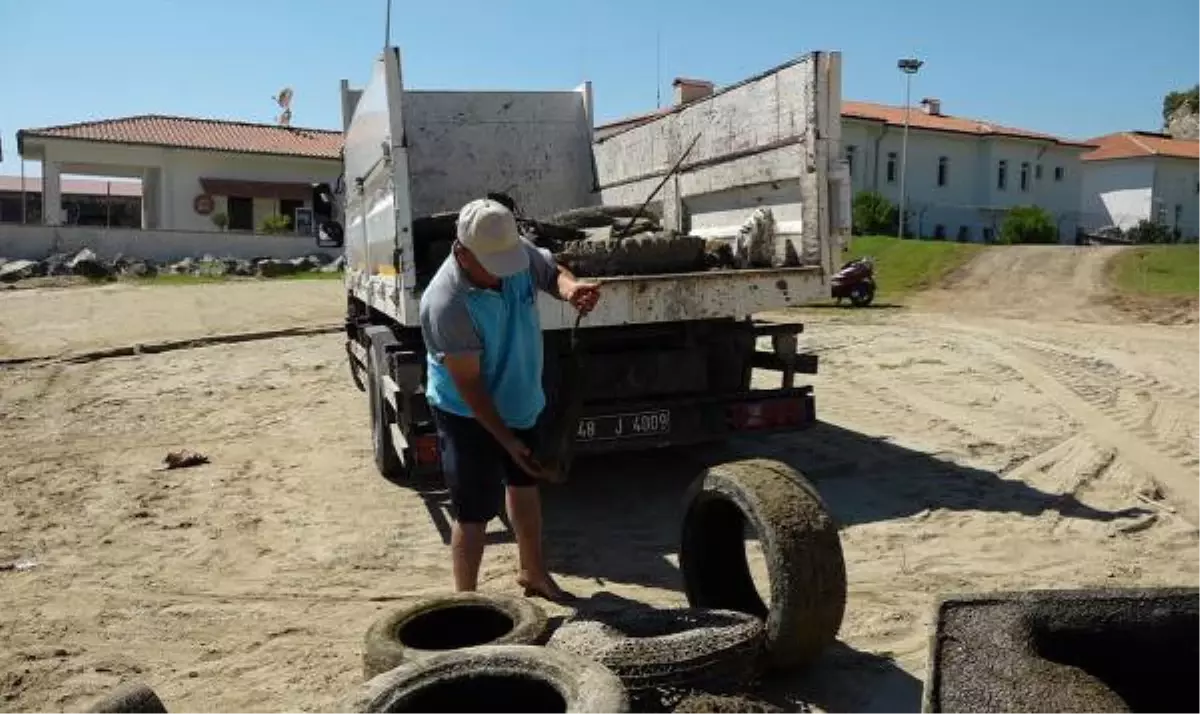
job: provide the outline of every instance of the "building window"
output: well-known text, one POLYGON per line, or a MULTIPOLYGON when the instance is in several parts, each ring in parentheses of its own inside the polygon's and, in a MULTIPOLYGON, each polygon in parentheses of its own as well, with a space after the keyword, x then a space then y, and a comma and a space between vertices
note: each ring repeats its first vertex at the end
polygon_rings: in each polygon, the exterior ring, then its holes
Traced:
POLYGON ((958 229, 957 236, 957 242, 965 242, 969 241, 970 235, 970 230, 968 226, 964 225, 960 225, 958 229))
POLYGON ((983 236, 983 241, 986 243, 990 243, 994 242, 994 230, 989 227, 985 227, 982 232, 983 236))
POLYGON ((948 158, 943 156, 944 157, 939 157, 937 173, 937 185, 942 188, 946 185, 948 178, 948 158))
POLYGON ((279 204, 279 215, 288 218, 289 222, 288 226, 290 231, 295 231, 296 225, 296 209, 304 207, 305 202, 301 200, 287 199, 280 199, 279 204))
POLYGON ((1174 227, 1179 228, 1181 224, 1182 218, 1183 206, 1180 204, 1175 204, 1174 209, 1174 227))
POLYGON ((856 147, 853 145, 848 145, 845 149, 845 158, 850 176, 853 177, 854 171, 856 151, 856 147))
POLYGON ((934 231, 934 238, 940 240, 944 240, 946 236, 946 231, 945 226, 941 224, 936 224, 934 231))
POLYGON ((229 196, 227 202, 228 230, 254 231, 253 209, 253 198, 229 196))
POLYGON ((1065 173, 1065 169, 1060 166, 1055 168, 1054 173, 1054 181, 1060 182, 1064 179, 1065 173))
POLYGON ((897 167, 896 163, 897 155, 895 152, 889 152, 887 157, 886 174, 886 179, 888 183, 895 183, 897 172, 897 167))
POLYGON ((1027 193, 1029 184, 1029 173, 1030 167, 1029 163, 1025 162, 1021 164, 1020 175, 1020 190, 1027 193))
POLYGON ((1041 181, 1043 177, 1043 167, 1040 163, 1035 166, 1035 180, 1041 181))
POLYGON ((1166 225, 1166 211, 1165 204, 1160 200, 1156 200, 1153 202, 1154 208, 1154 221, 1161 225, 1166 225))
POLYGON ((1001 160, 998 165, 997 182, 997 190, 1006 190, 1007 184, 1007 161, 1001 160))

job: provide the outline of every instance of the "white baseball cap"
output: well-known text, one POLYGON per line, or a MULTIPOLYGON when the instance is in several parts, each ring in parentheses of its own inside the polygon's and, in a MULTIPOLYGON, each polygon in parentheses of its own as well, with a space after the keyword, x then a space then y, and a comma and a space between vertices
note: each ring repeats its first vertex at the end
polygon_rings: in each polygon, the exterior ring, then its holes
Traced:
POLYGON ((529 267, 529 258, 521 242, 515 217, 503 204, 490 199, 477 199, 467 204, 460 210, 457 221, 457 238, 476 258, 485 270, 498 278, 504 278, 520 273, 529 267))

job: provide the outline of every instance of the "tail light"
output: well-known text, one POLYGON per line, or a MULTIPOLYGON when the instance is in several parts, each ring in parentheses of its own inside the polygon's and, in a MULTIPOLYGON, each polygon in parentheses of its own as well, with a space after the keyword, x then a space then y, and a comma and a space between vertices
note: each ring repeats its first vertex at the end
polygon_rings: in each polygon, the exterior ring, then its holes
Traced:
POLYGON ((768 429, 799 425, 803 421, 804 405, 801 398, 786 398, 734 404, 729 408, 729 418, 732 429, 745 431, 768 429))
POLYGON ((437 436, 433 434, 416 436, 413 442, 413 450, 417 464, 421 466, 438 464, 440 459, 437 436))

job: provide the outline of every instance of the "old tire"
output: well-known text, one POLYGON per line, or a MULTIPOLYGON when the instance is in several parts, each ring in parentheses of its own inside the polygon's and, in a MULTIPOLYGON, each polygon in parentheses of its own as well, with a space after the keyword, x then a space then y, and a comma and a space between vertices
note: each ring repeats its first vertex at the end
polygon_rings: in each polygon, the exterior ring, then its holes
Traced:
POLYGON ((98 714, 166 714, 167 710, 159 697, 149 686, 141 683, 130 683, 119 686, 107 695, 93 703, 86 711, 98 714))
POLYGON ((755 698, 738 695, 717 695, 705 692, 694 692, 686 695, 675 704, 671 711, 678 713, 707 714, 747 714, 751 713, 772 714, 785 712, 786 710, 773 704, 755 698))
POLYGON ((580 241, 568 245, 555 258, 578 275, 589 276, 654 274, 697 271, 704 267, 705 240, 694 236, 680 236, 668 233, 638 235, 623 239, 594 240, 580 241))
POLYGON ((577 616, 559 627, 546 646, 559 649, 597 661, 615 673, 634 694, 661 687, 723 690, 741 685, 753 675, 763 643, 764 627, 759 618, 739 612, 684 608, 664 610, 634 609, 593 616, 577 616))
MULTIPOLYGON (((578 230, 614 225, 617 219, 630 219, 637 215, 639 206, 630 205, 628 206, 606 206, 584 207, 564 211, 550 216, 544 222, 578 230)), ((659 217, 648 207, 639 214, 657 221, 659 217)))
POLYGON ((445 651, 481 645, 511 645, 540 644, 547 635, 548 621, 545 612, 535 603, 529 599, 497 594, 460 593, 424 599, 416 604, 387 614, 374 622, 365 635, 364 672, 368 679, 405 663, 445 651))
POLYGON ((339 711, 362 712, 629 712, 628 696, 619 678, 599 664, 565 652, 525 645, 489 645, 436 654, 398 667, 373 678, 340 705, 339 711))
POLYGON ((845 565, 837 527, 814 488, 797 471, 775 460, 754 459, 718 465, 707 470, 690 488, 683 524, 680 560, 688 601, 695 607, 734 610, 765 618, 765 665, 775 669, 798 667, 812 662, 836 637, 844 614, 847 591, 845 565), (745 555, 744 530, 748 522, 762 543, 770 582, 770 608, 756 592, 745 555))

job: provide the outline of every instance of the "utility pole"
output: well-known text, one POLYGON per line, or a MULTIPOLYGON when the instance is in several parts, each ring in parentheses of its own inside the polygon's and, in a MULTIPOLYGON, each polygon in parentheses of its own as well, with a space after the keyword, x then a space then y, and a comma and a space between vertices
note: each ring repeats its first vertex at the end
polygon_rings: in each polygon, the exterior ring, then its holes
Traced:
POLYGON ((904 127, 902 140, 899 213, 898 228, 898 237, 903 239, 906 222, 906 184, 907 150, 911 104, 911 80, 923 64, 923 61, 913 58, 904 58, 897 61, 897 66, 905 75, 906 88, 905 95, 904 127))

